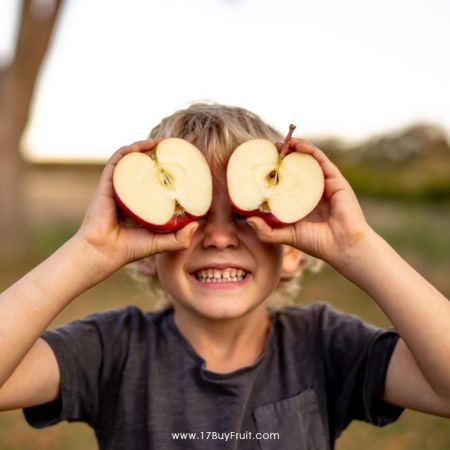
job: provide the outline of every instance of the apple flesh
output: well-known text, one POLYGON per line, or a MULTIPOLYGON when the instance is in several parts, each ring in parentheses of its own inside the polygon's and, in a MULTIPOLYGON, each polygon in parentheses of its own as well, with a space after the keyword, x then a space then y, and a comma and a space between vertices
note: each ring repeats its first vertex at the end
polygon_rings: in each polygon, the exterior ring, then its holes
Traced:
POLYGON ((172 232, 181 228, 190 222, 197 220, 206 214, 210 207, 212 200, 212 176, 207 162, 204 156, 194 145, 183 139, 177 138, 167 138, 159 143, 156 147, 148 152, 135 152, 129 153, 122 157, 116 166, 113 175, 113 184, 115 200, 125 213, 148 229, 158 232, 172 232))
POLYGON ((253 139, 242 144, 235 149, 228 162, 227 169, 227 183, 230 200, 238 213, 246 217, 255 216, 261 216, 271 227, 280 227, 299 221, 311 212, 319 202, 323 194, 324 186, 324 175, 319 163, 311 155, 294 151, 283 155, 271 141, 264 139, 253 139))

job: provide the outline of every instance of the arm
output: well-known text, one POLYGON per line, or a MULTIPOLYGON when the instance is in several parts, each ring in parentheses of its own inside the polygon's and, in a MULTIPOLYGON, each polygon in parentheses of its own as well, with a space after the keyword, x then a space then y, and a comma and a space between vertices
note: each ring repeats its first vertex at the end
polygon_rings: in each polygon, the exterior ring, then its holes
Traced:
POLYGON ((401 337, 392 355, 385 384, 384 400, 397 405, 439 415, 450 416, 450 302, 411 267, 378 235, 368 225, 353 191, 336 166, 317 148, 304 140, 293 140, 290 145, 296 150, 312 154, 321 165, 325 178, 325 190, 321 202, 308 217, 286 228, 272 229, 260 218, 254 217, 247 219, 263 242, 284 243, 324 260, 370 295, 391 321, 401 337))
POLYGON ((0 410, 24 406, 23 401, 16 403, 14 396, 21 391, 17 386, 34 386, 28 400, 34 404, 33 393, 46 402, 57 397, 59 385, 59 376, 56 361, 47 343, 38 338, 58 313, 76 297, 95 283, 95 277, 103 277, 88 256, 88 248, 80 239, 72 238, 46 260, 3 293, 0 297, 0 351, 2 358, 0 369, 0 410))
POLYGON ((374 232, 370 232, 339 261, 334 263, 334 267, 368 294, 385 313, 401 336, 392 357, 388 370, 385 388, 384 399, 391 403, 427 412, 450 417, 450 302, 397 254, 390 245, 374 232))
POLYGON ((80 228, 76 234, 52 255, 0 295, 0 352, 2 356, 0 367, 0 410, 30 406, 55 399, 59 392, 59 373, 55 358, 49 346, 39 337, 59 312, 83 292, 100 282, 127 263, 164 251, 180 250, 187 247, 197 224, 190 224, 175 233, 157 235, 134 224, 125 223, 119 218, 113 197, 112 176, 115 166, 122 156, 128 152, 149 150, 157 143, 153 140, 146 140, 120 149, 112 157, 103 171, 97 191, 93 198, 80 228))

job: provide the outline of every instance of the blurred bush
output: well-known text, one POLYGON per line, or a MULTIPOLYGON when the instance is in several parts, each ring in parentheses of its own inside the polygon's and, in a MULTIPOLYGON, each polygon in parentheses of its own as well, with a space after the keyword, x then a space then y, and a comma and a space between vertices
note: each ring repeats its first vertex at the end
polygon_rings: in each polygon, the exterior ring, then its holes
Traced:
POLYGON ((425 124, 418 124, 402 130, 377 136, 355 145, 335 139, 315 140, 315 144, 324 150, 336 164, 358 194, 380 198, 408 201, 441 201, 450 199, 450 148, 447 136, 443 130, 437 126, 425 124))

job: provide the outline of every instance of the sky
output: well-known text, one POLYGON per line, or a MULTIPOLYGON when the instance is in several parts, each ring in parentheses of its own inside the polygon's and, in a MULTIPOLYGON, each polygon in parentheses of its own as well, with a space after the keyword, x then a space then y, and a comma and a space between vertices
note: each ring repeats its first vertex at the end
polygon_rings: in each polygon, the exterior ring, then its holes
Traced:
MULTIPOLYGON (((296 135, 305 137, 334 136, 350 140, 356 140, 421 121, 434 123, 450 130, 450 2, 446 0, 380 0, 376 2, 363 0, 151 0, 66 0, 52 44, 39 77, 30 121, 22 142, 24 154, 35 160, 104 160, 121 146, 145 138, 152 127, 164 117, 194 101, 205 100, 242 106, 257 113, 284 133, 292 122, 297 125, 296 135)), ((0 57, 5 63, 11 54, 18 0, 3 0, 0 4, 0 57)))

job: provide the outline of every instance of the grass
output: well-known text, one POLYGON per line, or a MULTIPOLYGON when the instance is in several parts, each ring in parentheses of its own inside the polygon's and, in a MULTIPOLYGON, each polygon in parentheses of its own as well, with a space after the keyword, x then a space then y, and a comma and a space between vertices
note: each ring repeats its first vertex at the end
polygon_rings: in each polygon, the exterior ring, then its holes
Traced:
MULTIPOLYGON (((450 222, 450 205, 377 201, 363 199, 362 203, 367 217, 372 226, 396 248, 398 252, 412 264, 446 295, 450 297, 450 281, 448 275, 450 267, 450 234, 447 229, 450 222)), ((450 441, 450 421, 446 419, 407 410, 396 423, 383 428, 377 428, 364 423, 354 422, 337 441, 337 450, 448 450, 450 441)), ((85 424, 64 423, 42 430, 37 431, 26 425, 21 411, 0 413, 0 450, 46 449, 89 450, 97 448, 94 434, 85 424)), ((304 287, 299 302, 308 303, 320 300, 327 300, 337 308, 359 316, 364 320, 383 327, 391 326, 389 321, 375 303, 364 293, 326 265, 320 274, 306 276, 303 283, 304 287)), ((59 315, 51 325, 55 326, 95 311, 107 309, 133 303, 144 309, 151 307, 150 303, 131 282, 123 269, 82 295, 59 315)), ((40 227, 33 230, 34 250, 26 259, 1 264, 0 290, 4 289, 33 267, 43 258, 54 250, 75 231, 77 225, 66 222, 49 227, 40 227)))

